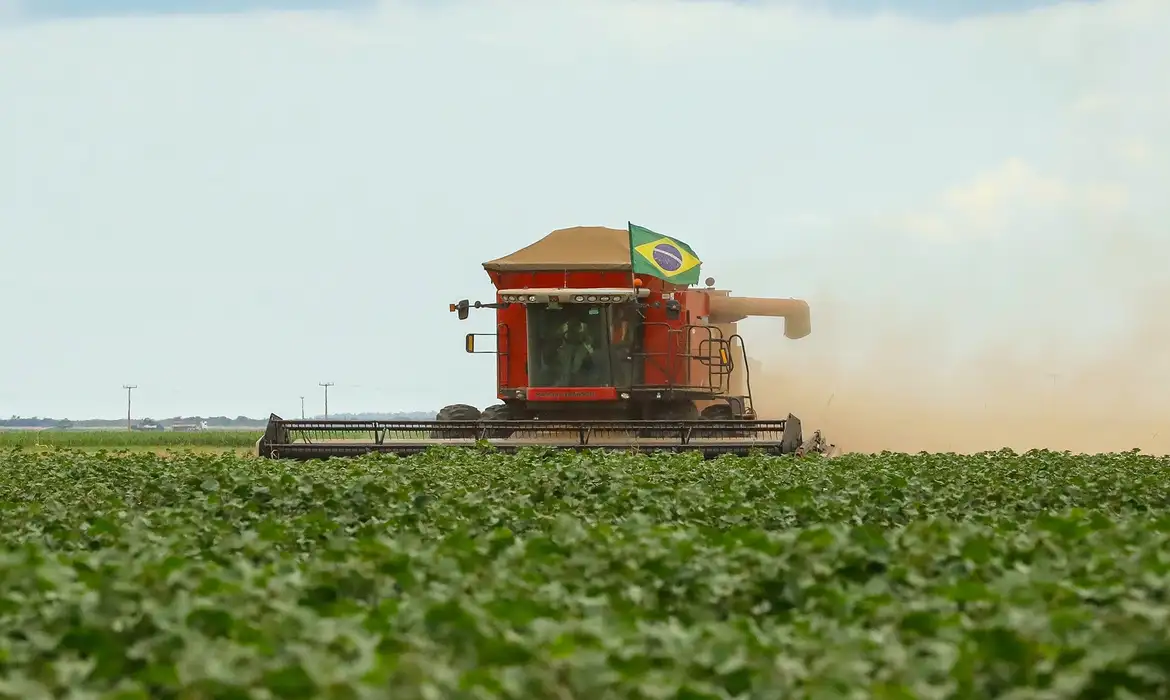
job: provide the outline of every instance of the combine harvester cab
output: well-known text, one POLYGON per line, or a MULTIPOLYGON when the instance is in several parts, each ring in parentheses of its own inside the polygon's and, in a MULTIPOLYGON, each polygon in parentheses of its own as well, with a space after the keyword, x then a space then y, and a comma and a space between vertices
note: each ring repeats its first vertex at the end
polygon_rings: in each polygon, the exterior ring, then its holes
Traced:
POLYGON ((432 421, 285 420, 273 414, 256 450, 261 457, 307 459, 381 452, 409 455, 437 445, 472 445, 485 440, 504 452, 532 446, 572 449, 610 449, 648 451, 698 451, 711 458, 718 455, 836 453, 817 431, 806 440, 798 418, 760 419, 753 406, 746 346, 735 324, 750 315, 784 318, 786 338, 799 339, 811 333, 809 307, 803 300, 734 297, 707 278, 705 288, 696 287, 701 261, 685 243, 631 224, 625 230, 584 226, 557 230, 521 250, 482 264, 497 290, 492 303, 461 301, 448 307, 462 321, 476 308, 495 312, 495 333, 467 333, 465 351, 496 355, 496 404, 482 410, 464 403, 444 407, 432 421))

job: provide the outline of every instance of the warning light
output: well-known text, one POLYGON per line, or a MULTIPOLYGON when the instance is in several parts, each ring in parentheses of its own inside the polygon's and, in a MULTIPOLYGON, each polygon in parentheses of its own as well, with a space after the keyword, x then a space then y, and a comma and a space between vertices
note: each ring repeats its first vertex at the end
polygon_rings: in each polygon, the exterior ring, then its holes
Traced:
POLYGON ((636 287, 640 287, 643 285, 643 281, 639 278, 635 278, 632 284, 636 287))

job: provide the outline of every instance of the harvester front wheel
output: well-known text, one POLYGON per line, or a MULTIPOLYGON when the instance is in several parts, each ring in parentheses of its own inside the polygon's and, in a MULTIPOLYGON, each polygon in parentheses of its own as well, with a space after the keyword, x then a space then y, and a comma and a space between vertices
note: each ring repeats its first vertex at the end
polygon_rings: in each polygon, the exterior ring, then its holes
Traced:
POLYGON ((650 417, 654 420, 682 421, 697 420, 699 416, 697 408, 692 401, 670 401, 652 405, 650 411, 650 417))
POLYGON ((735 419, 731 406, 725 403, 723 404, 713 404, 706 407, 700 412, 700 419, 705 420, 731 420, 735 419))
MULTIPOLYGON (((506 403, 489 406, 483 410, 481 419, 485 421, 508 421, 523 420, 524 417, 518 409, 506 403)), ((512 436, 514 431, 510 429, 495 429, 487 432, 487 437, 505 439, 512 436)))
MULTIPOLYGON (((693 401, 669 401, 653 404, 649 408, 647 418, 656 421, 689 421, 698 420, 699 412, 693 401)), ((671 437, 677 434, 677 429, 668 429, 664 431, 652 430, 643 431, 644 436, 656 438, 671 437)))
MULTIPOLYGON (((735 416, 731 406, 725 403, 708 405, 699 412, 699 420, 722 421, 734 420, 735 416)), ((730 433, 725 430, 718 430, 714 429, 706 430, 700 429, 696 436, 704 438, 731 437, 743 437, 738 433, 730 433)))
MULTIPOLYGON (((459 421, 477 421, 481 419, 481 413, 477 407, 466 404, 455 404, 444 407, 438 411, 435 420, 440 422, 459 421)), ((431 432, 431 439, 449 439, 461 436, 455 431, 438 430, 431 432)))

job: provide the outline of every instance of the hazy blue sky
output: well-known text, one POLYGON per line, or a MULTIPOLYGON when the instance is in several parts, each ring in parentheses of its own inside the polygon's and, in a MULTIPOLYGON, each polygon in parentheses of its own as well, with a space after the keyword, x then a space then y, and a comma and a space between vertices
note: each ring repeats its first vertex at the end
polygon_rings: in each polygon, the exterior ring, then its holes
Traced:
MULTIPOLYGON (((261 10, 327 10, 360 11, 376 10, 383 3, 375 0, 8 0, 8 5, 26 19, 84 17, 154 14, 216 14, 246 12, 261 10)), ((1023 11, 1055 5, 1067 0, 728 0, 747 5, 812 9, 841 14, 870 15, 884 13, 943 20, 974 16, 1023 11)), ((414 0, 397 4, 419 7, 450 4, 441 0, 414 0)), ((683 0, 694 2, 704 2, 712 0, 683 0)), ((1079 0, 1085 2, 1095 2, 1099 0, 1079 0)))
POLYGON ((492 359, 462 353, 462 334, 492 328, 486 313, 460 324, 445 308, 449 301, 492 294, 479 263, 523 246, 552 229, 581 224, 624 226, 627 219, 680 237, 700 252, 707 273, 737 293, 805 297, 814 305, 814 336, 787 342, 768 320, 745 324, 753 350, 776 361, 818 353, 858 362, 875 327, 891 318, 933 319, 947 335, 940 363, 1008 342, 1023 352, 1090 342, 1133 321, 1130 301, 1167 277, 1170 163, 1170 4, 1163 0, 1080 2, 883 2, 790 2, 562 0, 341 3, 246 0, 174 3, 175 9, 214 5, 216 12, 142 15, 146 0, 0 0, 0 285, 6 321, 0 346, 0 415, 117 416, 124 406, 123 383, 137 383, 136 415, 297 413, 301 394, 319 411, 319 381, 334 381, 330 406, 339 411, 433 408, 452 401, 492 402, 492 359))

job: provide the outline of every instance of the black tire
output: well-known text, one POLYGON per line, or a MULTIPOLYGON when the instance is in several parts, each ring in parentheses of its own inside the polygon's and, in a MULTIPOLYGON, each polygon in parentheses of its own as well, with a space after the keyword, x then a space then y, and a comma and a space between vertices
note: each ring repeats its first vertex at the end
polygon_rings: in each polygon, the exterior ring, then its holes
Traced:
POLYGON ((730 405, 722 403, 720 404, 713 404, 706 407, 700 412, 700 419, 705 420, 734 420, 734 415, 730 405))
MULTIPOLYGON (((477 421, 481 419, 481 413, 477 407, 466 404, 455 404, 444 407, 438 411, 435 420, 440 422, 457 421, 477 421)), ((462 436, 455 431, 436 430, 431 433, 430 437, 434 439, 450 439, 462 436)))
POLYGON ((474 406, 466 404, 454 404, 442 408, 437 414, 435 420, 442 421, 481 420, 481 412, 474 406))
POLYGON ((682 421, 699 419, 699 413, 694 403, 690 401, 673 401, 659 406, 655 406, 652 412, 653 419, 660 420, 682 421))
MULTIPOLYGON (((518 412, 511 406, 507 404, 499 404, 485 408, 481 415, 481 419, 487 421, 509 421, 522 419, 518 412)), ((509 429, 499 429, 488 431, 487 437, 505 439, 511 437, 514 431, 509 429)))
MULTIPOLYGON (((725 403, 720 403, 707 406, 699 413, 699 420, 721 421, 734 420, 735 418, 731 406, 725 403)), ((719 438, 736 437, 739 436, 726 430, 709 429, 701 429, 697 431, 696 437, 708 439, 719 438)))
MULTIPOLYGON (((699 413, 694 403, 690 401, 673 401, 651 406, 650 420, 669 421, 690 421, 699 419, 699 413)), ((669 429, 665 431, 649 430, 642 433, 646 437, 658 438, 675 437, 681 433, 676 429, 669 429)))

